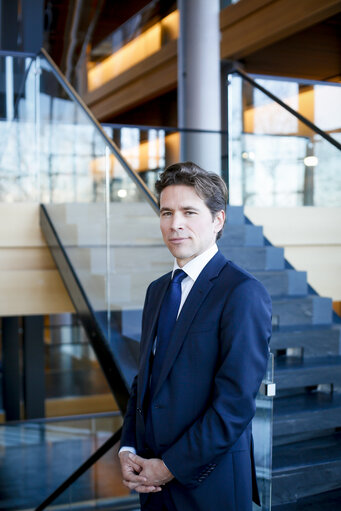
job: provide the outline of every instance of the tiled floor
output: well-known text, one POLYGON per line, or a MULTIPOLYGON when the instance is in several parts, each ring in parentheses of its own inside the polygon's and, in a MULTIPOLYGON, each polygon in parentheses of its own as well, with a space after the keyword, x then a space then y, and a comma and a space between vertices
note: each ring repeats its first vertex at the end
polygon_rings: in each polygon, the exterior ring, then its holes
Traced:
MULTIPOLYGON (((341 511, 341 489, 321 494, 315 496, 302 499, 295 503, 278 506, 273 506, 272 511, 341 511)), ((340 476, 341 479, 341 473, 340 476)))
MULTIPOLYGON (((0 426, 0 453, 1 457, 0 470, 0 510, 13 511, 35 508, 110 436, 106 428, 97 428, 99 432, 94 434, 71 423, 68 427, 54 423, 53 426, 32 425, 23 427, 0 426)), ((74 503, 84 503, 76 509, 90 509, 89 503, 95 501, 99 509, 101 503, 108 509, 114 509, 112 505, 114 497, 126 505, 130 492, 122 485, 116 446, 100 460, 55 501, 53 505, 70 505, 74 503)), ((292 504, 273 507, 273 511, 341 511, 341 490, 304 499, 292 504)), ((131 496, 132 499, 136 502, 136 496, 131 496)))
MULTIPOLYGON (((84 433, 84 423, 78 427, 74 424, 53 424, 46 428, 34 426, 20 427, 0 426, 0 510, 13 511, 35 508, 45 498, 93 453, 112 431, 107 427, 99 434, 89 434, 89 429, 84 433)), ((110 392, 108 385, 88 346, 83 344, 76 346, 46 346, 46 396, 52 398, 71 396, 82 396, 94 394, 104 394, 110 392)), ((53 503, 63 505, 75 502, 84 502, 84 510, 88 508, 85 503, 97 498, 108 505, 112 498, 129 498, 129 493, 122 483, 116 452, 117 448, 110 451, 60 497, 53 503)), ((341 511, 341 489, 301 500, 296 503, 273 507, 273 511, 341 511)))
MULTIPOLYGON (((106 432, 102 432, 95 435, 90 435, 80 429, 69 428, 68 432, 64 426, 58 432, 58 427, 54 425, 52 431, 45 431, 40 427, 18 428, 7 426, 1 426, 0 431, 1 440, 0 445, 1 461, 0 478, 0 510, 9 511, 33 508, 38 505, 51 493, 103 443, 110 435, 106 432)), ((107 500, 116 497, 129 497, 129 491, 122 485, 116 447, 112 449, 81 477, 62 495, 55 501, 54 505, 75 502, 88 502, 97 498, 107 500)))

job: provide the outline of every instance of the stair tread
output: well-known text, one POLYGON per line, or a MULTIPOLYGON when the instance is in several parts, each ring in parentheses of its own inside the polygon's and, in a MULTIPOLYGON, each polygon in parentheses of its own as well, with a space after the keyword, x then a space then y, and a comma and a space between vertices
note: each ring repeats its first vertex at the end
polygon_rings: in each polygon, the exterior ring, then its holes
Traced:
POLYGON ((341 463, 341 433, 334 433, 334 434, 323 437, 297 442, 287 445, 276 446, 273 450, 273 469, 274 475, 280 472, 294 470, 302 467, 314 465, 333 463, 337 461, 341 463))
POLYGON ((304 302, 312 302, 315 300, 326 300, 326 299, 330 300, 330 298, 325 296, 308 294, 305 296, 277 296, 272 299, 273 302, 280 302, 288 300, 290 300, 290 302, 295 302, 299 303, 304 302))
POLYGON ((286 371, 291 370, 296 371, 319 367, 331 366, 336 367, 341 365, 341 356, 337 355, 338 356, 317 357, 305 359, 302 359, 298 357, 280 357, 275 360, 275 371, 286 371))
MULTIPOLYGON (((329 409, 341 409, 341 394, 335 393, 329 394, 321 392, 314 392, 305 394, 290 396, 276 398, 274 405, 274 421, 288 415, 295 415, 308 413, 316 411, 321 411, 329 409)), ((341 425, 341 413, 340 415, 340 427, 341 425)))

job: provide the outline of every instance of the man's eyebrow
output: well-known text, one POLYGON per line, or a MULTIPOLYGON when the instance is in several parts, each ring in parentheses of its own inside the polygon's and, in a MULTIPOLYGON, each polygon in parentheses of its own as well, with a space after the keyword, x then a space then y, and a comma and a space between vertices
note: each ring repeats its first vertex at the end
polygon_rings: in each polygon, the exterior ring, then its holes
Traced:
MULTIPOLYGON (((198 211, 199 211, 199 209, 193 206, 181 206, 180 209, 187 211, 187 210, 198 211)), ((165 206, 161 208, 160 207, 160 212, 169 211, 173 211, 172 208, 165 206)))

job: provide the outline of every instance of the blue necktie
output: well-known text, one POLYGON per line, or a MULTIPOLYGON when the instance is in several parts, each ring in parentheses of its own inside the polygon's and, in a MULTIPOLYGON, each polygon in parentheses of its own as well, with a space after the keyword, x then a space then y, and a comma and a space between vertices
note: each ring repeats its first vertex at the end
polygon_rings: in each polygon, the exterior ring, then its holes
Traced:
POLYGON ((158 322, 157 337, 156 350, 152 367, 150 394, 153 395, 160 375, 166 352, 176 321, 181 299, 181 282, 187 275, 184 271, 179 269, 174 272, 173 278, 170 283, 163 300, 160 311, 158 322))

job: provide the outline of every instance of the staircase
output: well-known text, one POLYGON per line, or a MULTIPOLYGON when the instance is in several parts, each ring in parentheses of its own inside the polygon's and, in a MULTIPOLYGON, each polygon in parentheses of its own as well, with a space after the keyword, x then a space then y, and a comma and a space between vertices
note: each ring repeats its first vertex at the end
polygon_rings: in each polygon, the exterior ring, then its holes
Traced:
MULTIPOLYGON (((340 325, 332 311, 331 299, 318 296, 311 291, 306 280, 306 273, 294 270, 285 262, 283 249, 271 246, 263 236, 262 228, 251 224, 244 216, 242 207, 227 207, 227 225, 218 246, 223 254, 252 273, 265 285, 273 299, 273 333, 270 350, 275 354, 275 381, 278 389, 274 405, 273 444, 273 505, 280 504, 341 487, 341 378, 340 325)), ((162 241, 157 217, 147 203, 112 203, 110 217, 110 276, 111 336, 116 338, 119 334, 130 354, 129 371, 123 371, 128 387, 136 369, 140 324, 145 291, 148 284, 172 268, 172 258, 162 241)), ((104 223, 97 220, 104 217, 103 204, 83 204, 47 205, 46 209, 80 282, 97 314, 104 314, 107 288, 105 276, 106 256, 104 223)), ((127 356, 122 353, 126 365, 127 356)))

